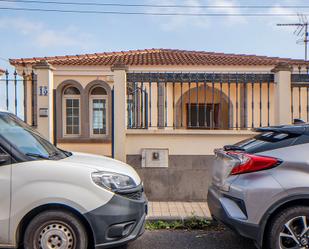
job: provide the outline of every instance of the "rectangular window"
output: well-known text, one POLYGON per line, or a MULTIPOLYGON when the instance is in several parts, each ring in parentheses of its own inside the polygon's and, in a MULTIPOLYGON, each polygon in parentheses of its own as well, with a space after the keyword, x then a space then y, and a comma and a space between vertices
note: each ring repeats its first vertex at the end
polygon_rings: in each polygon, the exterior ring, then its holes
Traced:
POLYGON ((214 126, 213 128, 219 127, 219 104, 214 104, 214 111, 212 104, 197 104, 193 103, 195 104, 187 104, 187 127, 190 128, 201 128, 199 129, 208 128, 212 128, 212 124, 214 126))
POLYGON ((80 133, 80 100, 78 99, 66 99, 66 125, 65 129, 66 131, 66 135, 79 135, 80 133))
POLYGON ((107 134, 107 114, 106 99, 92 99, 92 134, 95 135, 103 135, 107 134))

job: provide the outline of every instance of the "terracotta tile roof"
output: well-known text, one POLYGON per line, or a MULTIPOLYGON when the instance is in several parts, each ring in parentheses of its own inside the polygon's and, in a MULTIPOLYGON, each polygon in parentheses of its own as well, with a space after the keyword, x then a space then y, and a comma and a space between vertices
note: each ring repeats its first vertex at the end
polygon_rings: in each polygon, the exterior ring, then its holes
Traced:
POLYGON ((302 60, 284 58, 250 55, 217 53, 201 51, 192 51, 169 49, 147 49, 143 50, 136 50, 116 52, 112 52, 89 54, 65 56, 43 57, 14 59, 10 59, 10 63, 15 66, 22 65, 33 64, 40 61, 45 60, 53 65, 96 65, 111 66, 115 64, 124 64, 130 66, 145 66, 168 65, 195 66, 270 66, 275 65, 281 62, 286 62, 293 65, 309 65, 309 62, 302 60))

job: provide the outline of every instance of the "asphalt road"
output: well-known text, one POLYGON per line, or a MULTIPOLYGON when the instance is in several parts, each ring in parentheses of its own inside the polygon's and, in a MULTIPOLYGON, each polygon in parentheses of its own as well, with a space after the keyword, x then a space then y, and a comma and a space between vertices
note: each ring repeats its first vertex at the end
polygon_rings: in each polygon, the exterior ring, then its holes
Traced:
POLYGON ((243 238, 237 235, 231 231, 227 229, 221 230, 199 231, 181 231, 183 230, 173 231, 162 230, 154 231, 146 231, 144 235, 135 241, 124 247, 114 248, 115 249, 181 249, 256 249, 252 241, 243 238))
POLYGON ((222 231, 169 231, 148 231, 140 238, 134 242, 131 242, 128 247, 116 248, 119 249, 125 249, 123 248, 132 249, 169 249, 173 248, 178 249, 256 249, 252 241, 247 240, 242 238, 231 231, 226 229, 222 231))

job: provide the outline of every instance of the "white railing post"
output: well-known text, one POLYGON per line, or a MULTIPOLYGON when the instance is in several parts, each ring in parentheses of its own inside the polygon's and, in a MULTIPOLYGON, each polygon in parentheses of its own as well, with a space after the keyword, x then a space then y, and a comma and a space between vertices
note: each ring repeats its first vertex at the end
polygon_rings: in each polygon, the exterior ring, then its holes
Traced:
POLYGON ((54 131, 53 102, 53 95, 54 83, 53 70, 52 66, 45 61, 38 62, 33 67, 37 76, 37 90, 36 88, 37 96, 37 107, 33 107, 37 109, 37 130, 51 142, 53 143, 54 139, 54 131))
POLYGON ((114 65, 111 69, 114 73, 114 132, 114 154, 115 158, 121 161, 126 162, 126 134, 127 112, 127 99, 126 101, 127 95, 126 93, 127 89, 127 67, 124 65, 114 65))
POLYGON ((291 106, 291 74, 293 69, 292 68, 289 64, 285 63, 280 63, 271 71, 275 73, 275 109, 275 125, 290 124, 291 124, 292 119, 291 106))

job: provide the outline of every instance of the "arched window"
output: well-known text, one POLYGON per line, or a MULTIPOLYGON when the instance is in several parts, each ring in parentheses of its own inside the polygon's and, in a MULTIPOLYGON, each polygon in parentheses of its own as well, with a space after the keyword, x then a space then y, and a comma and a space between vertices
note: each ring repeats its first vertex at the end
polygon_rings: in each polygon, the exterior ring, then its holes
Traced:
POLYGON ((93 88, 90 92, 89 101, 90 101, 89 105, 90 109, 89 111, 90 115, 90 132, 91 136, 103 136, 108 134, 108 130, 107 126, 108 122, 108 97, 106 89, 100 86, 98 86, 93 88))
POLYGON ((69 136, 76 136, 80 135, 80 92, 76 87, 70 86, 66 88, 65 87, 63 94, 63 101, 64 105, 63 106, 64 110, 63 111, 64 116, 63 118, 64 122, 63 132, 64 130, 64 135, 69 136))

